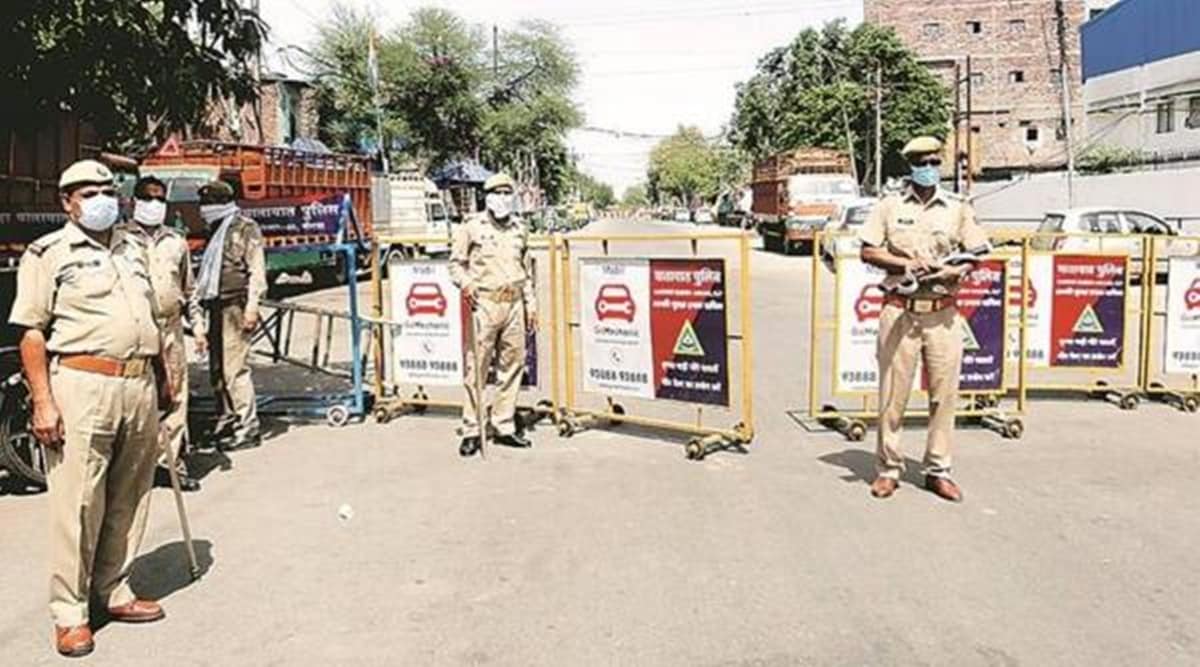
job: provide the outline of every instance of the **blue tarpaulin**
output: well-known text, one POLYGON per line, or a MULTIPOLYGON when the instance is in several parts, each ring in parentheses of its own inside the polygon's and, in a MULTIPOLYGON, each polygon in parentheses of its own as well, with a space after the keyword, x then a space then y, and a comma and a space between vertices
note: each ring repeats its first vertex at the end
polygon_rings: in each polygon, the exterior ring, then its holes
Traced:
POLYGON ((1084 24, 1081 29, 1083 76, 1084 80, 1200 50, 1200 0, 1124 0, 1109 8, 1097 18, 1084 24))
POLYGON ((494 173, 477 163, 466 161, 460 161, 447 164, 433 171, 431 178, 441 189, 454 185, 482 185, 494 173))

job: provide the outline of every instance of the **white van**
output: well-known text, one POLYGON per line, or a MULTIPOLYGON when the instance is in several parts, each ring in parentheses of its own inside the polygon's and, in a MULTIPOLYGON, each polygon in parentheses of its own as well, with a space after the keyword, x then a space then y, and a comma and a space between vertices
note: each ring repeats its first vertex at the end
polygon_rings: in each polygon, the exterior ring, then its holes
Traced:
POLYGON ((450 225, 446 207, 435 184, 415 170, 405 170, 389 176, 389 214, 387 222, 376 226, 376 234, 382 239, 400 239, 392 245, 392 250, 401 252, 408 256, 443 254, 449 252, 450 236, 450 225), (439 241, 406 242, 405 238, 416 238, 437 237, 439 241))

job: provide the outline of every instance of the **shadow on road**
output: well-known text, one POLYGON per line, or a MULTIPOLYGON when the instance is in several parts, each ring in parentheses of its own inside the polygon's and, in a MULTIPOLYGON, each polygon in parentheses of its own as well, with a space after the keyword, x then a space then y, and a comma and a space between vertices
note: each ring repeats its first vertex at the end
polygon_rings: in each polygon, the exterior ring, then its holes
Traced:
MULTIPOLYGON (((160 601, 193 584, 185 545, 181 540, 162 545, 153 551, 138 557, 133 563, 130 584, 139 598, 160 601)), ((212 542, 204 539, 194 539, 193 544, 195 549, 199 571, 196 580, 202 578, 210 569, 214 561, 212 554, 212 542)), ((93 609, 89 614, 93 631, 97 632, 106 626, 111 620, 105 609, 93 609)))
MULTIPOLYGON (((862 449, 847 449, 840 452, 831 453, 818 457, 818 460, 825 464, 845 469, 849 474, 841 476, 842 480, 851 483, 859 483, 870 484, 876 478, 876 458, 874 452, 862 449)), ((910 458, 906 458, 905 469, 901 477, 902 481, 919 486, 924 486, 924 478, 921 472, 921 463, 910 458)))

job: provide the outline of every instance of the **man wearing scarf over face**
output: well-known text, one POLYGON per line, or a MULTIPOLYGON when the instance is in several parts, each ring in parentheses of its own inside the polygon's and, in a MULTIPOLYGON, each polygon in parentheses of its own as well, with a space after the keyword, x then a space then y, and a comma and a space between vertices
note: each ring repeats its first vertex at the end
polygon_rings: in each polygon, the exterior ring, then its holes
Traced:
POLYGON ((499 444, 515 447, 531 447, 530 441, 517 431, 515 421, 516 403, 526 356, 526 327, 536 331, 537 323, 535 294, 528 254, 528 233, 524 221, 513 211, 514 183, 508 175, 498 174, 485 181, 486 212, 468 219, 457 229, 451 251, 450 272, 454 284, 460 288, 471 310, 473 329, 480 339, 469 339, 464 376, 467 399, 463 406, 463 439, 460 445, 460 456, 469 457, 480 451, 482 428, 488 428, 482 408, 484 397, 477 391, 476 372, 488 373, 494 355, 499 354, 497 373, 499 385, 491 418, 499 444))
MULTIPOLYGON (((251 335, 259 320, 259 303, 267 288, 263 241, 258 225, 253 220, 241 215, 237 206, 233 188, 225 182, 213 181, 199 189, 201 217, 209 227, 210 235, 201 264, 193 297, 208 313, 207 342, 210 364, 210 378, 219 408, 219 416, 214 435, 224 440, 226 450, 249 448, 260 444, 260 432, 249 362, 251 335)), ((197 344, 203 353, 204 342, 197 344)))
POLYGON ((169 486, 167 448, 173 449, 180 476, 181 488, 186 491, 199 490, 199 482, 188 475, 183 457, 188 440, 187 427, 188 401, 188 372, 187 355, 184 346, 184 316, 188 318, 198 341, 204 337, 203 313, 198 304, 190 299, 194 280, 190 262, 190 254, 186 239, 180 232, 164 224, 167 210, 165 183, 152 176, 140 178, 134 187, 134 205, 131 222, 120 225, 124 231, 141 239, 147 249, 151 281, 156 297, 158 324, 163 336, 163 357, 177 400, 164 415, 160 431, 162 449, 155 484, 169 486))

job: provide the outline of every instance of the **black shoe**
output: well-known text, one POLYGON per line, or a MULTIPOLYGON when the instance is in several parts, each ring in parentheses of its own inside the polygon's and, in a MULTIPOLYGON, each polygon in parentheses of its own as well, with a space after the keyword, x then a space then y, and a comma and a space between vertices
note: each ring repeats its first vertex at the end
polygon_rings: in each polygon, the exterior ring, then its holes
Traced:
POLYGON ((496 440, 497 444, 517 448, 531 448, 533 443, 522 434, 518 433, 514 433, 509 435, 503 435, 497 436, 496 440))
POLYGON ((481 439, 477 436, 470 436, 462 439, 459 450, 460 456, 465 457, 469 457, 479 452, 481 445, 481 439))
MULTIPOLYGON (((201 490, 199 481, 182 472, 179 475, 179 481, 181 490, 185 492, 193 492, 201 490)), ((170 488, 171 486, 169 471, 164 467, 156 467, 155 475, 154 486, 158 488, 170 488)))

